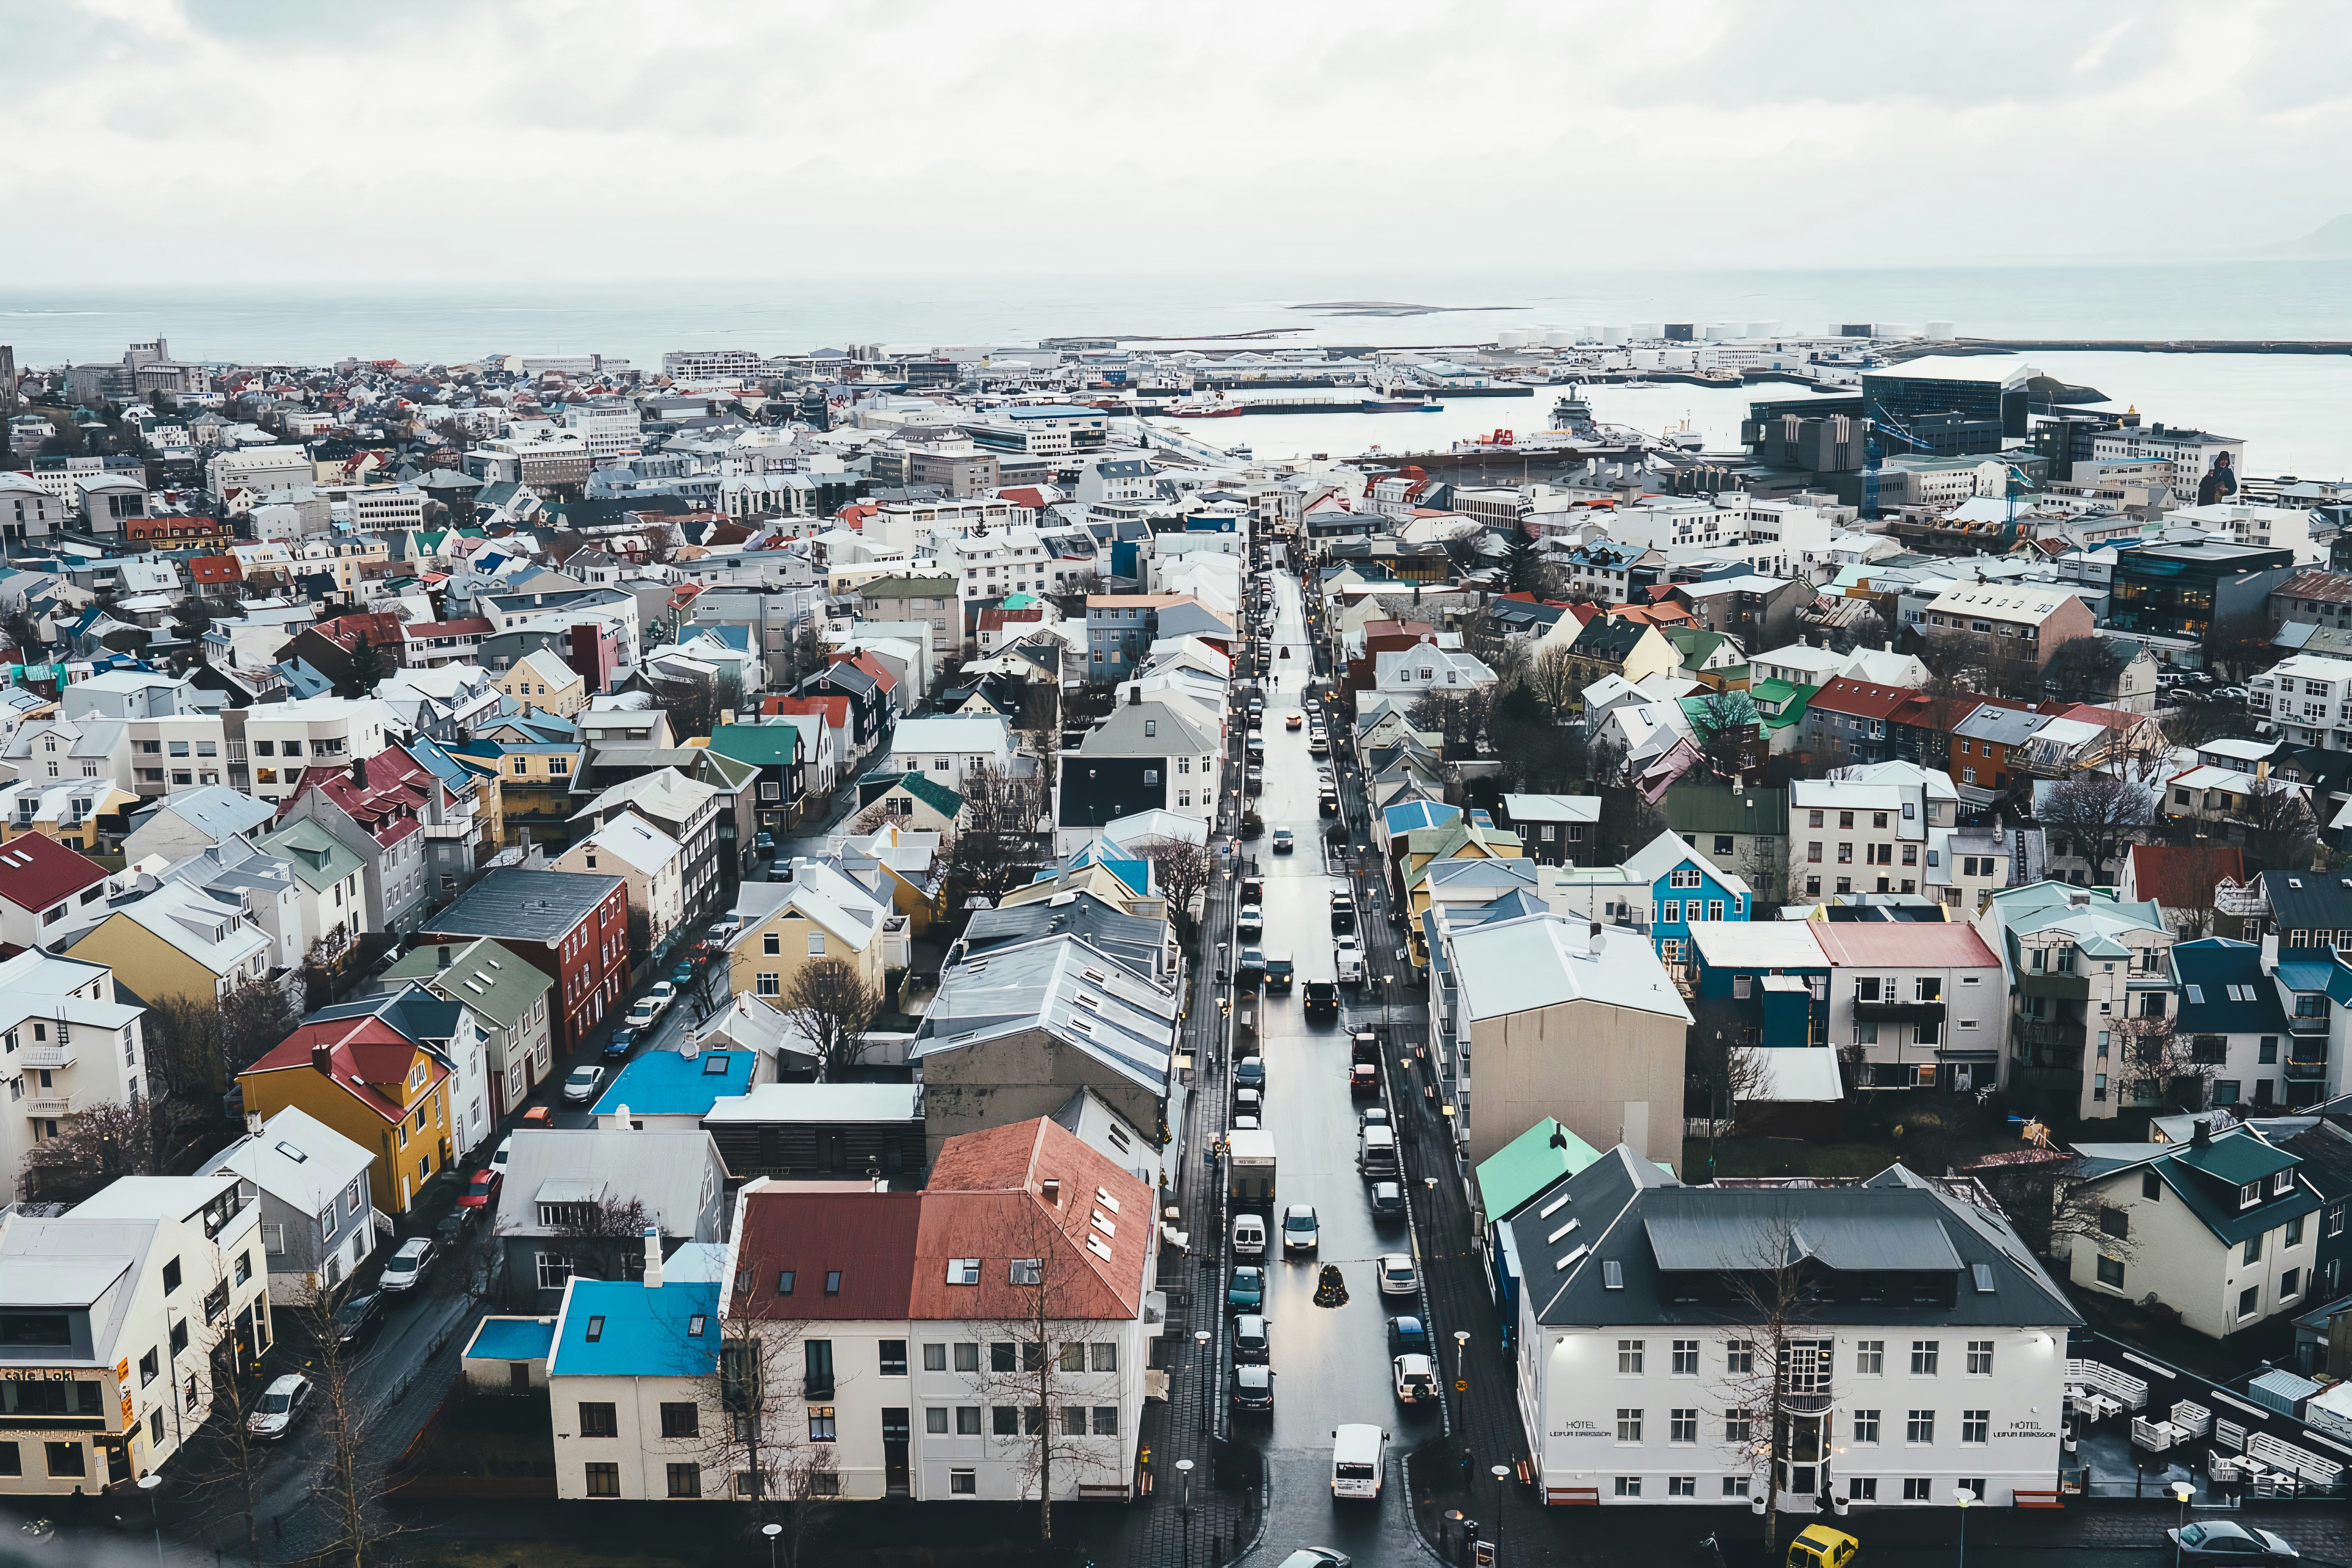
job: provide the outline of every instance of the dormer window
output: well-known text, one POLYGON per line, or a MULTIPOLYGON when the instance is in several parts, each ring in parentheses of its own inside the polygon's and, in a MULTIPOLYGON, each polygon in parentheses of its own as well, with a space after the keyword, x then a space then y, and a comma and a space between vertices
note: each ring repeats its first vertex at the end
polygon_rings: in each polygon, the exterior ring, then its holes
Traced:
POLYGON ((2244 1184, 2240 1190, 2240 1206, 2242 1210, 2255 1205, 2261 1200, 2261 1184, 2258 1181, 2244 1184))
POLYGON ((2284 1194, 2291 1191, 2294 1184, 2294 1172, 2290 1169, 2281 1171, 2273 1174, 2272 1187, 2273 1194, 2284 1194))

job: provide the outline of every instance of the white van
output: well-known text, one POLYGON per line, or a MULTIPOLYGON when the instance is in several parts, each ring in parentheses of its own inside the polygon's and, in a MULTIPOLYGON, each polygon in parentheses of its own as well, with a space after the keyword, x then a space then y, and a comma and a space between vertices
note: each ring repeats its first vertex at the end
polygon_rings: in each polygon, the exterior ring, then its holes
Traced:
POLYGON ((1334 1447, 1330 1484, 1334 1499, 1378 1499, 1385 1467, 1385 1449, 1390 1434, 1373 1424, 1353 1424, 1333 1428, 1334 1447))
POLYGON ((1394 1130, 1388 1125, 1368 1124, 1360 1131, 1359 1170, 1363 1176, 1373 1179, 1396 1178, 1400 1171, 1394 1130))
POLYGON ((1235 1216, 1233 1226, 1232 1245, 1234 1255, 1244 1257, 1263 1257, 1266 1251, 1267 1235, 1264 1219, 1257 1215, 1245 1213, 1235 1216))

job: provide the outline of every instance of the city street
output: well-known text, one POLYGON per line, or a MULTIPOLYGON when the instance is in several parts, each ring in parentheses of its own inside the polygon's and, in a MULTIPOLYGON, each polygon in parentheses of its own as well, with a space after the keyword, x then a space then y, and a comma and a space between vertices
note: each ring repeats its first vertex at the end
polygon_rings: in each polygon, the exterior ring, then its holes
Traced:
MULTIPOLYGON (((1398 1405, 1390 1378, 1385 1320, 1392 1313, 1421 1311, 1420 1298, 1381 1298, 1371 1262, 1381 1253, 1416 1250, 1405 1223, 1375 1228, 1355 1163, 1359 1112, 1373 1101, 1352 1099, 1348 1086, 1349 1031, 1357 1019, 1379 1020, 1374 990, 1343 994, 1340 1022, 1307 1025, 1303 1013, 1303 985, 1335 974, 1328 900, 1347 882, 1327 869, 1321 837, 1332 820, 1318 816, 1318 761, 1309 755, 1307 731, 1284 729, 1284 715, 1302 709, 1301 687, 1315 668, 1297 580, 1278 571, 1274 641, 1290 656, 1276 658, 1267 692, 1265 791, 1256 803, 1267 832, 1249 845, 1265 878, 1266 952, 1288 952, 1296 961, 1298 990, 1240 1002, 1259 1014, 1267 1078, 1265 1122, 1278 1151, 1278 1201, 1268 1231, 1277 1230, 1283 1205, 1314 1205, 1322 1232, 1319 1256, 1283 1259, 1276 1243, 1266 1262, 1276 1407, 1271 1422, 1232 1420, 1234 1438, 1263 1446, 1268 1480, 1266 1545, 1281 1552, 1301 1544, 1329 1545, 1368 1563, 1408 1561, 1415 1552, 1396 1458, 1441 1427, 1437 1407, 1398 1405), (1391 1433, 1391 1463, 1380 1502, 1335 1503, 1329 1492, 1331 1431, 1339 1423, 1375 1422, 1391 1433), (1339 1264, 1349 1292, 1346 1306, 1329 1310, 1313 1304, 1319 1263, 1339 1264), (1271 834, 1287 826, 1298 846, 1289 856, 1271 854, 1271 834)), ((1384 927, 1362 931, 1376 942, 1391 941, 1384 927)))

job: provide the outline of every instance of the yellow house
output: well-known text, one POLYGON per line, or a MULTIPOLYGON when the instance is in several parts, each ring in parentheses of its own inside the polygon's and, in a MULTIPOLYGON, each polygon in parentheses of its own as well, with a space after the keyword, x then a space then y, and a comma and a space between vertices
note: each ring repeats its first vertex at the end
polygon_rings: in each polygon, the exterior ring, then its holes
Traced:
POLYGON ((1517 835, 1475 822, 1465 816, 1438 826, 1415 829, 1406 836, 1400 868, 1409 900, 1412 960, 1418 970, 1428 963, 1423 919, 1431 905, 1429 867, 1438 861, 1465 859, 1522 859, 1524 848, 1517 835))
POLYGON ((938 833, 909 830, 894 822, 864 837, 847 839, 843 863, 856 879, 868 885, 877 896, 887 896, 897 912, 907 917, 911 935, 919 936, 946 913, 947 880, 943 841, 938 833))
POLYGON ((540 744, 501 743, 499 763, 500 811, 509 836, 523 828, 536 829, 534 839, 547 841, 551 828, 556 838, 566 837, 566 826, 576 812, 572 789, 584 764, 585 748, 575 741, 540 744))
POLYGON ((105 780, 88 779, 61 784, 50 780, 28 779, 0 788, 0 842, 34 832, 78 851, 100 852, 99 817, 122 818, 142 804, 139 796, 105 780))
POLYGON ((122 985, 150 1002, 177 995, 208 1006, 241 980, 261 980, 269 973, 272 939, 235 903, 182 882, 167 882, 134 902, 117 908, 72 944, 74 957, 110 964, 122 985))
POLYGON ((377 1155, 369 1170, 373 1205, 386 1215, 405 1215, 436 1174, 457 1160, 450 1102, 450 1072, 428 1052, 382 1018, 368 1016, 308 1023, 239 1076, 246 1111, 267 1117, 293 1105, 377 1155))
POLYGON ((585 679, 552 653, 541 648, 525 655, 495 680, 498 689, 520 709, 551 713, 569 719, 588 706, 585 679))
POLYGON ((908 963, 908 921, 884 899, 835 868, 803 860, 793 867, 793 882, 744 882, 739 889, 735 911, 740 923, 729 944, 731 989, 773 1001, 789 994, 798 971, 814 958, 843 958, 853 962, 861 977, 879 990, 887 969, 908 963))

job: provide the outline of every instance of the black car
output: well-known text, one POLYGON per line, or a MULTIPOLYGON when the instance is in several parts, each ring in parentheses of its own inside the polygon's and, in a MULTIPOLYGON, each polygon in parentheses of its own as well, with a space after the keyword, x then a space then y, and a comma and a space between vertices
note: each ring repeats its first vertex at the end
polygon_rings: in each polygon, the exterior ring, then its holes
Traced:
POLYGON ((334 1331, 338 1344, 349 1346, 373 1334, 381 1326, 383 1315, 383 1298, 378 1292, 352 1296, 333 1314, 334 1331))
POLYGON ((436 1247, 444 1253, 455 1252, 459 1249, 471 1228, 472 1221, 480 1211, 461 1205, 436 1221, 434 1229, 434 1237, 436 1247))
POLYGON ((1270 1333, 1266 1318, 1257 1314, 1245 1314, 1235 1318, 1233 1356, 1237 1363, 1265 1364, 1270 1359, 1270 1333))
POLYGON ((1329 980, 1311 980, 1305 983, 1304 989, 1303 1009, 1306 1019, 1310 1022, 1319 1018, 1336 1021, 1339 1014, 1339 1000, 1337 984, 1329 980))
POLYGON ((1295 963, 1290 954, 1285 952, 1267 954, 1264 965, 1265 987, 1268 994, 1287 994, 1292 990, 1295 974, 1295 963))
POLYGON ((1330 929, 1335 935, 1347 934, 1355 931, 1357 923, 1355 905, 1349 894, 1343 890, 1332 892, 1329 900, 1330 929))
POLYGON ((1236 1414, 1270 1415, 1274 1407, 1272 1386, 1273 1369, 1264 1364, 1245 1363, 1234 1365, 1230 1373, 1231 1403, 1236 1414))
POLYGON ((1255 993, 1265 979, 1266 973, 1266 961, 1263 950, 1254 945, 1243 947, 1234 969, 1234 979, 1236 989, 1244 994, 1255 993))

